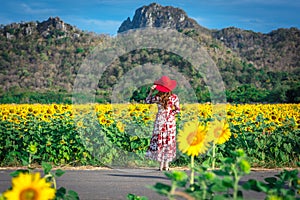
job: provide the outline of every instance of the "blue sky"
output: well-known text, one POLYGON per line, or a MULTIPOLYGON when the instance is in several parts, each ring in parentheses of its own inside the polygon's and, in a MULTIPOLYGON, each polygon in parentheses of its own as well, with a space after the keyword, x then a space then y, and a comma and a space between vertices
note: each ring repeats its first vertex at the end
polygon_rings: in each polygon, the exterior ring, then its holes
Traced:
POLYGON ((136 9, 144 5, 148 5, 153 2, 166 6, 172 6, 180 8, 186 12, 188 16, 194 19, 201 25, 210 29, 220 29, 232 26, 242 29, 265 33, 281 28, 300 27, 300 0, 166 0, 162 1, 136 0, 89 0, 85 1, 81 0, 5 0, 1 2, 0 13, 0 23, 5 25, 14 22, 42 21, 47 20, 50 16, 54 17, 58 16, 65 22, 75 26, 82 30, 113 35, 116 35, 119 25, 128 17, 132 18, 136 9))

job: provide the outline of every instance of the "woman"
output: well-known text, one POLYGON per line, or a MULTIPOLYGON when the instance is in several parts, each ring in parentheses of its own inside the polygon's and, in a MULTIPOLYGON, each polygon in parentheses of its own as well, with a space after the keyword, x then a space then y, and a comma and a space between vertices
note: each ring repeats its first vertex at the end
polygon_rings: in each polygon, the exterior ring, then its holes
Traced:
POLYGON ((176 124, 175 115, 180 112, 179 99, 177 95, 172 93, 172 91, 176 86, 176 81, 171 79, 167 76, 162 76, 161 78, 155 81, 146 100, 146 103, 156 103, 158 106, 158 112, 155 120, 153 132, 148 149, 146 153, 146 157, 156 160, 160 162, 160 171, 165 170, 169 170, 169 162, 175 158, 176 154, 176 124), (152 95, 155 88, 159 92, 155 95, 152 95))

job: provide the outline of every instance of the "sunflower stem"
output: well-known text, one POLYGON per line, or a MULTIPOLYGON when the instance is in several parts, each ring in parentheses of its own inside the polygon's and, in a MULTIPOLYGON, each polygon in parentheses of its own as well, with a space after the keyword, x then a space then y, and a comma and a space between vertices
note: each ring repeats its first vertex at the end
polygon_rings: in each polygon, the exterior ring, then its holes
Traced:
POLYGON ((176 183, 177 182, 173 181, 171 187, 170 193, 168 197, 169 199, 170 200, 176 200, 174 198, 176 187, 176 183))
POLYGON ((213 142, 212 153, 212 167, 213 171, 215 168, 215 159, 216 161, 215 154, 216 153, 215 150, 216 146, 215 142, 213 142))
POLYGON ((206 187, 205 181, 201 181, 201 185, 203 189, 202 199, 206 199, 207 185, 206 187))
POLYGON ((53 185, 55 190, 57 190, 57 187, 56 180, 53 176, 53 185))
POLYGON ((190 180, 191 190, 194 191, 194 155, 192 155, 191 158, 191 179, 190 180))
POLYGON ((52 182, 53 186, 55 190, 57 189, 57 185, 55 177, 50 173, 44 176, 45 180, 46 179, 50 178, 52 182))
POLYGON ((233 167, 232 165, 232 169, 234 177, 233 193, 233 199, 236 200, 237 200, 238 194, 238 185, 240 177, 239 178, 237 170, 234 165, 233 167))
POLYGON ((28 166, 29 172, 31 172, 31 167, 32 157, 31 153, 29 153, 29 157, 28 166))

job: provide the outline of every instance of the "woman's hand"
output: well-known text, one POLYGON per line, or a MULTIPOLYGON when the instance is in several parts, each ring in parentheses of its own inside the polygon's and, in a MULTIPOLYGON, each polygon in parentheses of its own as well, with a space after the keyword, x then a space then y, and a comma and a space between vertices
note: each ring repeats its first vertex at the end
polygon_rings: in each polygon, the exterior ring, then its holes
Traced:
POLYGON ((156 85, 153 85, 151 88, 151 90, 154 90, 156 87, 156 85))
POLYGON ((154 90, 155 90, 156 86, 157 85, 153 85, 152 87, 151 85, 151 88, 147 97, 146 100, 147 103, 152 103, 152 98, 154 97, 151 97, 154 90))

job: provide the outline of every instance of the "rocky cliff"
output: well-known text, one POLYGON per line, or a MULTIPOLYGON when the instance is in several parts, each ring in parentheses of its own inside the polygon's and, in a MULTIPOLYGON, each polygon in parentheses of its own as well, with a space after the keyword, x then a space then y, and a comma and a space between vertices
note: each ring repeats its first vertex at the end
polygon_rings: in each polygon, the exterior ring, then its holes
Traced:
POLYGON ((58 17, 50 17, 46 20, 42 22, 32 22, 14 23, 4 26, 2 26, 0 30, 0 34, 4 35, 7 39, 11 39, 20 38, 27 36, 33 35, 37 35, 41 36, 45 38, 49 37, 53 37, 55 35, 56 38, 69 37, 79 37, 81 32, 83 32, 71 25, 66 23, 63 21, 58 17))
POLYGON ((238 53, 242 57, 255 64, 259 68, 263 67, 267 67, 270 71, 291 71, 295 70, 300 67, 300 30, 296 28, 292 28, 286 29, 282 28, 273 31, 267 34, 259 33, 247 30, 243 30, 238 28, 231 27, 216 31, 212 31, 212 36, 234 51, 238 53))
POLYGON ((118 30, 118 33, 126 31, 132 29, 148 27, 175 28, 173 29, 181 30, 190 28, 193 29, 198 29, 203 28, 194 20, 188 17, 186 13, 182 9, 169 6, 162 6, 156 3, 149 4, 151 5, 141 7, 136 10, 132 20, 128 17, 121 25, 118 30))

